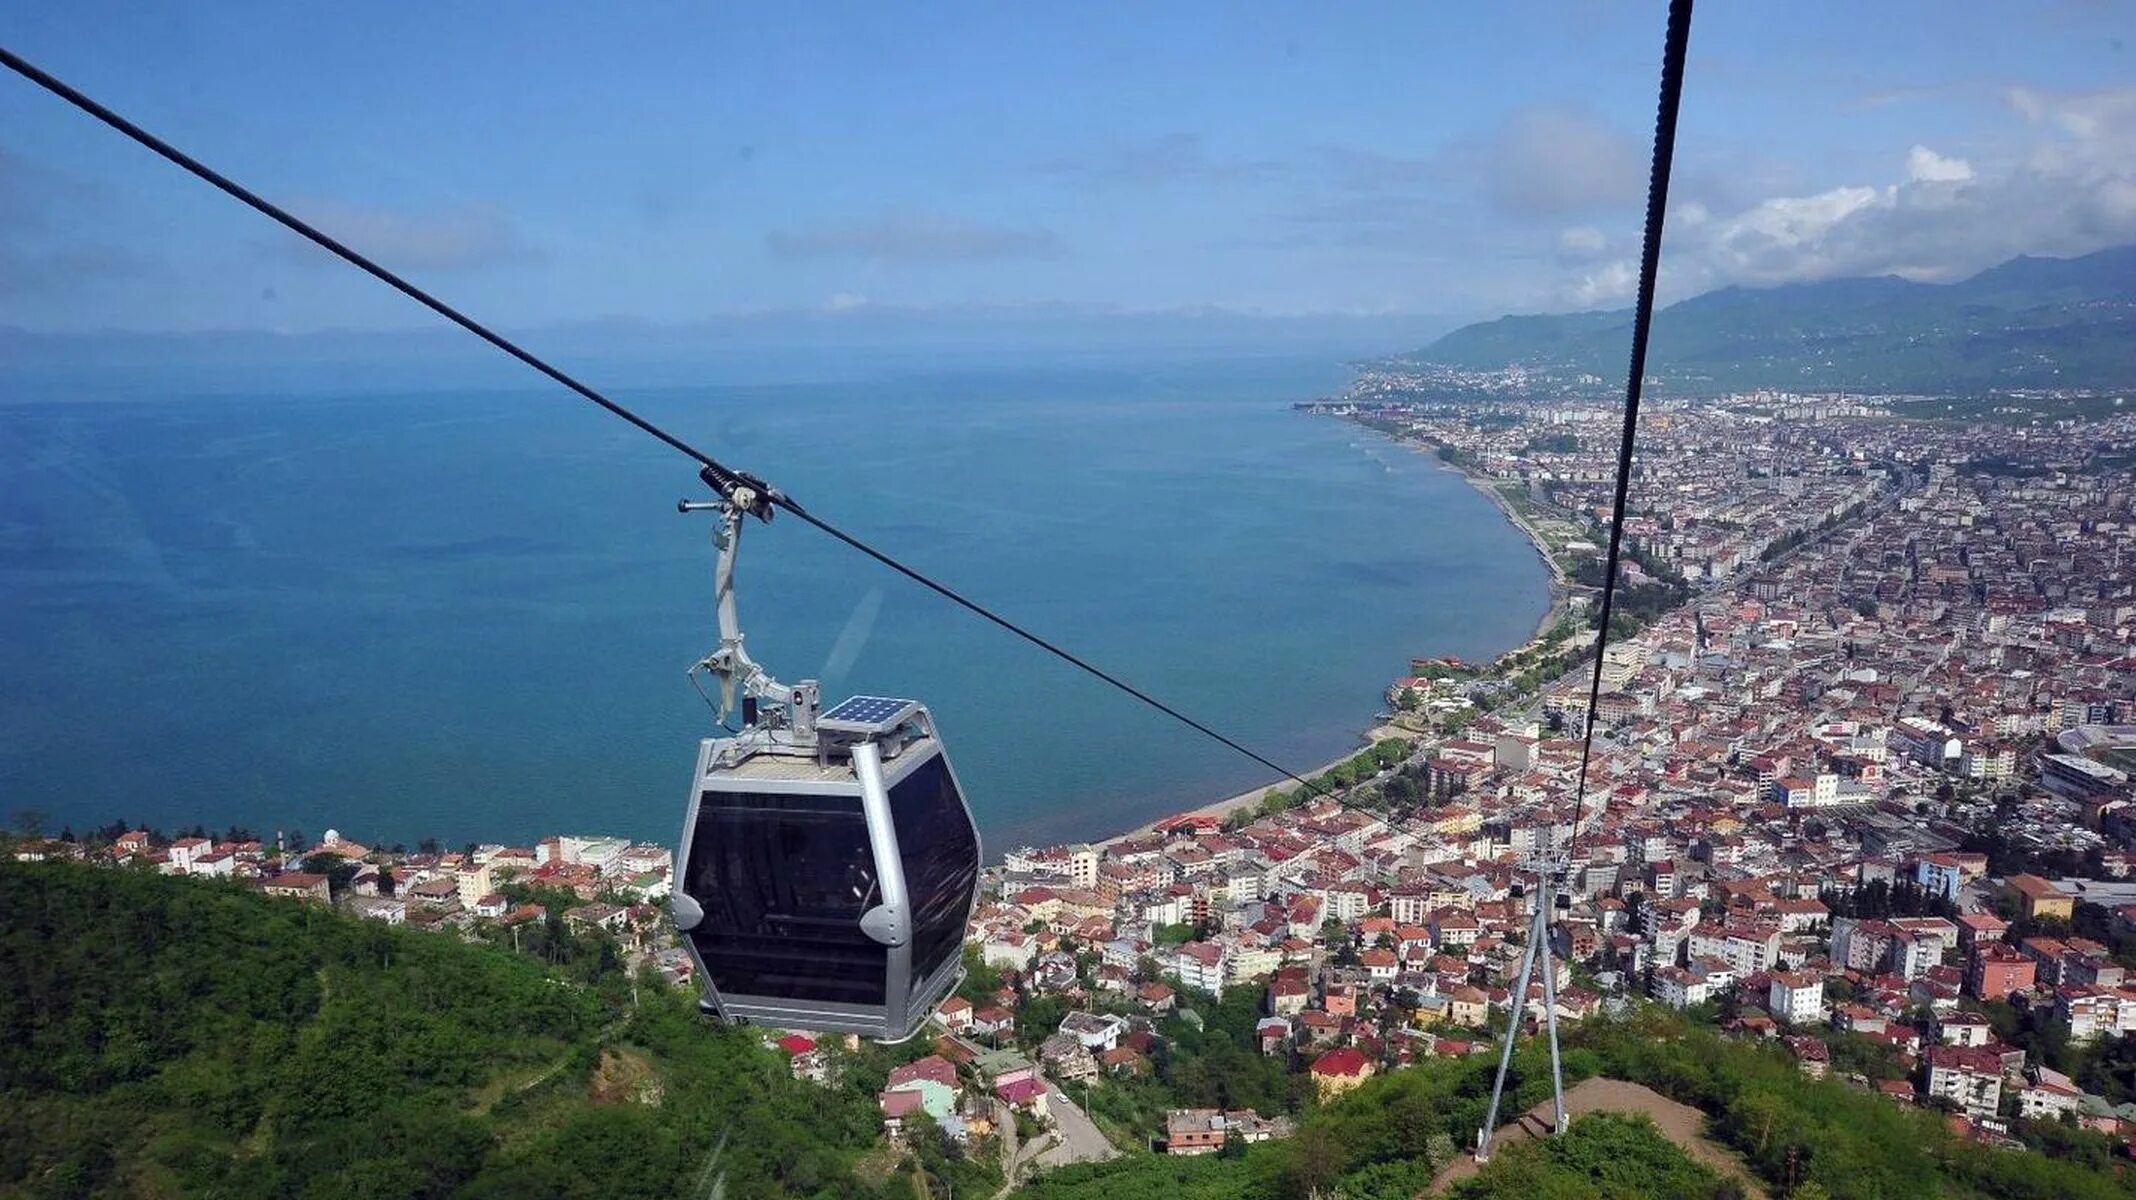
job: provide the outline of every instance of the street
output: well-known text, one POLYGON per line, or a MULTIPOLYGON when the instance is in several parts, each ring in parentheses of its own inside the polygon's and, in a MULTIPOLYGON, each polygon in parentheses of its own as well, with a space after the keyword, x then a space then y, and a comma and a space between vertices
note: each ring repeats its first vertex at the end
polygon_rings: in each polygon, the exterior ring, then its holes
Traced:
MULTIPOLYGON (((1008 1130, 1004 1139, 1005 1195, 1024 1174, 1030 1164, 1050 1168, 1083 1161, 1104 1161, 1119 1154, 1083 1110, 1074 1104, 1057 1084, 1040 1075, 1046 1089, 1048 1109, 1055 1126, 1053 1133, 1032 1140, 1037 1147, 1017 1145, 1013 1122, 1005 1106, 998 1108, 998 1117, 1008 1130)), ((985 1050, 978 1043, 961 1035, 952 1035, 956 1042, 975 1056, 985 1050)))
POLYGON ((1118 1152, 1085 1113, 1073 1103, 1058 1085, 1048 1080, 1046 1084, 1048 1106, 1060 1138, 1041 1154, 1039 1161, 1049 1167, 1082 1161, 1102 1161, 1117 1156, 1118 1152))

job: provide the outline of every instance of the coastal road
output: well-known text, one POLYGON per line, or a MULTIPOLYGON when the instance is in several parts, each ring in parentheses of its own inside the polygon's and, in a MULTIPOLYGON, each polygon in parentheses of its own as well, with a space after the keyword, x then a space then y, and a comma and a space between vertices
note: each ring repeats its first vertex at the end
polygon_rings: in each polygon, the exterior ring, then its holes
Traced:
POLYGON ((1054 1145, 1046 1149, 1040 1157, 1040 1162, 1049 1167, 1065 1165, 1073 1162, 1102 1161, 1115 1157, 1119 1154, 1084 1111, 1073 1103, 1056 1083, 1046 1080, 1048 1108, 1060 1136, 1054 1145))

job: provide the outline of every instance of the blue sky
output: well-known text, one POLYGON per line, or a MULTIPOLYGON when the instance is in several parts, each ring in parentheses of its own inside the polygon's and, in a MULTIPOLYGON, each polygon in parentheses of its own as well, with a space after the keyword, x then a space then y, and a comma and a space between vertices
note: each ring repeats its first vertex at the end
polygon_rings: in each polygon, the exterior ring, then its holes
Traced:
MULTIPOLYGON (((1048 5, 127 4, 80 2, 0 12, 4 44, 481 314, 517 327, 613 318, 680 324, 739 314, 1005 310, 1481 315, 1622 303, 1645 174, 1661 28, 1660 4, 1048 5)), ((1694 30, 1666 284, 1670 293, 1883 270, 1946 279, 2019 252, 2074 253, 2136 238, 2136 5, 1977 3, 1814 4, 1708 0, 1694 30)), ((38 330, 417 328, 426 316, 12 77, 0 80, 0 323, 38 330)))

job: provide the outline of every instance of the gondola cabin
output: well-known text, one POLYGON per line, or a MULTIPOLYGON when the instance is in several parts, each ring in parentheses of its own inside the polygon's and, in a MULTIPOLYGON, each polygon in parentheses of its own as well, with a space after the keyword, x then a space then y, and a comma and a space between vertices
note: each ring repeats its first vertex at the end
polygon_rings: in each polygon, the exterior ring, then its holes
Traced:
POLYGON ((912 700, 857 696, 816 717, 812 737, 794 738, 790 731, 755 729, 702 742, 682 839, 681 885, 674 902, 676 922, 704 980, 704 1005, 725 1020, 901 1040, 914 1032, 960 979, 962 939, 976 899, 981 851, 976 827, 927 708, 912 700))

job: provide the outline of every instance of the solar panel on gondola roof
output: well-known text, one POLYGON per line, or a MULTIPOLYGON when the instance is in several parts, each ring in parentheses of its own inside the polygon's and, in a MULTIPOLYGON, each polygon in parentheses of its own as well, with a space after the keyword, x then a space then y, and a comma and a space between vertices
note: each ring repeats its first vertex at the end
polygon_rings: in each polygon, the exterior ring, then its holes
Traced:
POLYGON ((869 736, 887 733, 918 711, 921 707, 916 700, 874 696, 856 696, 843 701, 818 718, 818 727, 832 733, 869 736))
POLYGON ((823 720, 873 724, 883 721, 914 702, 907 699, 867 696, 852 696, 822 715, 823 720))

